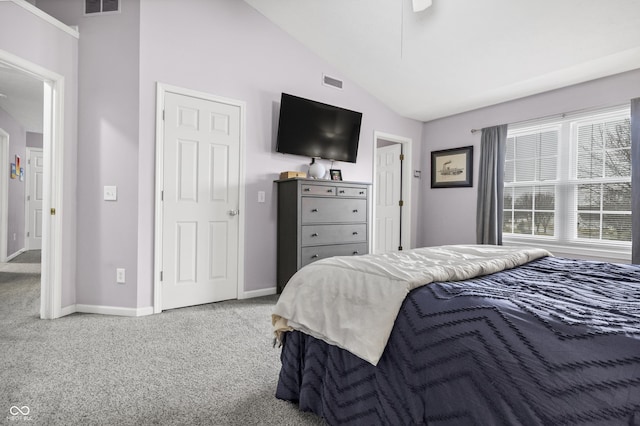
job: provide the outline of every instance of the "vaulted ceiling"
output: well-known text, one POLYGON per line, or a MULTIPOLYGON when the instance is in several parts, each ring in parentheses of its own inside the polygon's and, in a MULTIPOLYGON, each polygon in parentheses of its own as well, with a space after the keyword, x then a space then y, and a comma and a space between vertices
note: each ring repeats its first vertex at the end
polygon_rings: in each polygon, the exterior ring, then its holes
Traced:
POLYGON ((339 70, 343 77, 356 83, 401 115, 422 121, 426 121, 634 69, 640 68, 640 0, 433 0, 432 6, 421 12, 413 12, 410 0, 244 0, 266 17, 339 70))
MULTIPOLYGON (((399 114, 422 122, 630 70, 640 68, 640 0, 433 0, 432 6, 421 12, 413 12, 410 0, 244 0, 266 17, 328 62, 342 74, 338 76, 355 82, 399 114)), ((0 106, 22 123, 27 131, 40 132, 42 127, 42 82, 0 64, 0 95, 0 106)))

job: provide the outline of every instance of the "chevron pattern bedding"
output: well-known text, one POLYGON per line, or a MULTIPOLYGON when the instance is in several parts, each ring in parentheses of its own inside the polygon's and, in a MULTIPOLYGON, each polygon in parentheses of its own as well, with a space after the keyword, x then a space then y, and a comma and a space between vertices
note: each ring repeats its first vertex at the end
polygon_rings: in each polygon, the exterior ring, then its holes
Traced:
POLYGON ((516 268, 465 281, 433 283, 413 290, 405 299, 380 362, 375 366, 344 350, 297 331, 285 333, 281 356, 282 366, 275 396, 299 404, 299 409, 316 413, 332 425, 564 425, 640 425, 640 266, 592 262, 546 257, 516 268))

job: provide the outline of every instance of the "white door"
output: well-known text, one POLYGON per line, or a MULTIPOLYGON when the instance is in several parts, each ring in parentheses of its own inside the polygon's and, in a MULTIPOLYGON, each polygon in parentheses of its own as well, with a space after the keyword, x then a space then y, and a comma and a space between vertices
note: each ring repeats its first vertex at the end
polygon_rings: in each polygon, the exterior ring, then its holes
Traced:
POLYGON ((239 202, 240 138, 240 107, 233 105, 167 92, 165 98, 164 143, 162 274, 162 309, 169 309, 237 298, 239 229, 238 210, 239 202))
POLYGON ((401 210, 400 206, 401 194, 401 164, 402 144, 393 144, 388 146, 378 148, 376 160, 376 178, 375 183, 376 193, 375 244, 374 253, 398 250, 400 245, 400 220, 401 210))
POLYGON ((0 262, 6 262, 7 258, 8 240, 8 193, 9 175, 10 171, 9 166, 10 162, 9 157, 9 134, 0 127, 0 262))
POLYGON ((27 198, 27 206, 26 210, 28 215, 27 248, 30 250, 42 249, 42 232, 43 178, 44 162, 42 149, 31 148, 27 148, 27 168, 26 172, 27 198))

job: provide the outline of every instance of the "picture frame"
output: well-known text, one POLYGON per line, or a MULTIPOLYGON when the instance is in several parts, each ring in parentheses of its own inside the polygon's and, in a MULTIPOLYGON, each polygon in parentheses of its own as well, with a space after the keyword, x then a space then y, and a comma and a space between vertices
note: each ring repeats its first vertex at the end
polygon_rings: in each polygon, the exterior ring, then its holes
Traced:
POLYGON ((342 181, 342 174, 340 169, 330 169, 330 179, 333 181, 342 181))
POLYGON ((435 151, 431 151, 431 188, 473 187, 473 146, 467 146, 458 148, 435 151))

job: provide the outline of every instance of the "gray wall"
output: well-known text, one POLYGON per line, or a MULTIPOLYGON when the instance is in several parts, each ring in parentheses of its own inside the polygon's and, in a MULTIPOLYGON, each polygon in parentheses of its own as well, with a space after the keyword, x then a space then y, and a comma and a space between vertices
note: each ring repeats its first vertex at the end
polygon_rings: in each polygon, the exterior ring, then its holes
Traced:
POLYGON ((84 17, 84 0, 39 0, 36 6, 68 25, 77 25, 80 34, 78 68, 79 72, 78 155, 78 203, 77 304, 137 307, 137 195, 138 151, 139 33, 139 0, 122 1, 122 13, 84 17), (102 199, 104 185, 117 185, 117 202, 106 202, 102 199), (116 268, 126 268, 127 285, 116 285, 116 268))
POLYGON ((618 105, 629 102, 631 98, 640 96, 640 69, 629 72, 485 108, 425 123, 423 127, 423 145, 422 160, 426 179, 430 179, 430 151, 474 145, 474 188, 431 189, 427 181, 423 187, 421 203, 421 218, 417 243, 422 246, 463 243, 475 243, 475 231, 478 164, 481 132, 473 134, 469 130, 501 124, 509 124, 566 112, 618 105))
MULTIPOLYGON (((140 155, 139 205, 139 300, 151 297, 153 254, 154 171, 155 119, 155 83, 159 81, 247 102, 247 111, 245 269, 245 291, 275 287, 276 276, 276 197, 274 180, 282 170, 302 170, 309 159, 275 153, 273 136, 276 130, 273 120, 282 91, 364 112, 357 164, 339 163, 345 180, 373 182, 373 130, 413 138, 416 169, 420 158, 421 123, 398 116, 358 86, 346 80, 343 91, 321 85, 322 72, 342 78, 338 72, 270 22, 243 1, 231 0, 199 1, 141 0, 140 155), (266 204, 257 203, 257 191, 266 191, 266 204)), ((419 192, 416 188, 413 203, 417 206, 419 192)))
MULTIPOLYGON (((8 228, 7 255, 10 257, 25 248, 25 182, 18 179, 20 178, 12 179, 10 177, 8 187, 8 228)), ((15 156, 18 155, 21 159, 21 167, 26 168, 26 132, 22 125, 16 121, 13 117, 0 107, 0 128, 9 133, 9 159, 11 163, 15 163, 15 156)), ((17 169, 15 173, 20 173, 17 169)))
MULTIPOLYGON (((339 73, 271 23, 242 0, 131 0, 123 3, 122 13, 103 16, 82 17, 82 0, 39 0, 37 6, 69 25, 78 25, 80 33, 80 68, 78 178, 78 266, 77 303, 136 308, 151 306, 153 296, 153 274, 156 82, 160 82, 247 102, 246 164, 245 291, 273 288, 276 282, 276 220, 274 180, 282 170, 303 170, 308 159, 274 153, 274 117, 282 91, 364 112, 357 164, 338 163, 346 180, 372 181, 374 129, 414 140, 414 168, 419 169, 422 123, 400 117, 357 86, 346 80, 342 91, 320 85, 322 72, 335 76, 339 73), (102 201, 103 185, 118 185, 118 200, 115 204, 102 201), (116 285, 115 267, 127 268, 127 285, 116 285), (266 203, 257 203, 257 191, 266 191, 266 203)), ((413 204, 416 217, 419 192, 416 187, 413 204)))
POLYGON ((41 133, 30 132, 26 132, 26 146, 29 147, 34 148, 38 148, 42 149, 43 147, 43 134, 41 133))
POLYGON ((58 206, 61 212, 60 221, 62 237, 60 253, 55 253, 61 259, 62 307, 75 303, 76 243, 76 171, 77 133, 77 75, 78 39, 45 21, 12 2, 0 2, 0 49, 64 77, 64 107, 62 128, 64 140, 64 150, 62 154, 64 163, 63 179, 62 183, 65 189, 63 198, 58 206))

